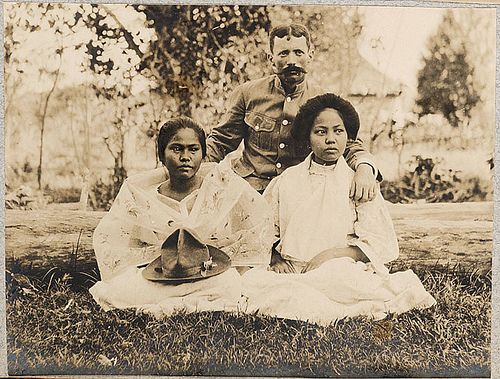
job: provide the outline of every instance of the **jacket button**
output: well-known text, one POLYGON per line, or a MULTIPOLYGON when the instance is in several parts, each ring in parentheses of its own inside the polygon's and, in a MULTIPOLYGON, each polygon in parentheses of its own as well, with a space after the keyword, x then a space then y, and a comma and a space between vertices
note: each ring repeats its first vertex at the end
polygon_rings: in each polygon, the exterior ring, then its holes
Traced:
POLYGON ((285 119, 282 121, 282 124, 286 126, 287 125, 289 124, 289 121, 285 119))
POLYGON ((286 96, 286 101, 288 102, 292 102, 290 101, 292 100, 290 96, 288 96, 287 98, 286 96))
POLYGON ((279 161, 277 164, 276 162, 276 166, 278 169, 282 167, 282 165, 279 161))
POLYGON ((285 146, 285 144, 284 143, 280 143, 279 146, 279 148, 283 149, 285 146))

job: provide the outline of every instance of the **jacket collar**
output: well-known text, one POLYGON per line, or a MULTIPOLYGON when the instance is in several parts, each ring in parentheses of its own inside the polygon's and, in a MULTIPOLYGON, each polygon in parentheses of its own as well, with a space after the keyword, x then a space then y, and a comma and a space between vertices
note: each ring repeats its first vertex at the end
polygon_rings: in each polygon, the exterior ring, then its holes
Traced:
POLYGON ((299 94, 303 92, 307 87, 307 76, 302 83, 298 84, 294 92, 292 93, 286 93, 279 78, 277 74, 274 74, 274 85, 277 90, 284 95, 289 95, 291 96, 299 94))

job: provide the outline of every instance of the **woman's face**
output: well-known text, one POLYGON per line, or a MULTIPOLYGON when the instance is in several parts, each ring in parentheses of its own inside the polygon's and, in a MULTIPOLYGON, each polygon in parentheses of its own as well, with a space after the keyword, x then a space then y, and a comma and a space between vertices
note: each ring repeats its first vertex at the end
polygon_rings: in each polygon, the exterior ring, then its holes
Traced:
POLYGON ((324 164, 333 164, 342 156, 346 147, 348 136, 342 120, 336 110, 329 108, 327 108, 320 112, 314 121, 310 134, 310 142, 311 148, 314 154, 314 159, 317 163, 324 164))
POLYGON ((170 178, 184 179, 184 180, 192 178, 198 171, 203 158, 201 145, 198 137, 194 130, 189 128, 182 128, 177 131, 168 143, 165 149, 165 165, 169 172, 170 178))

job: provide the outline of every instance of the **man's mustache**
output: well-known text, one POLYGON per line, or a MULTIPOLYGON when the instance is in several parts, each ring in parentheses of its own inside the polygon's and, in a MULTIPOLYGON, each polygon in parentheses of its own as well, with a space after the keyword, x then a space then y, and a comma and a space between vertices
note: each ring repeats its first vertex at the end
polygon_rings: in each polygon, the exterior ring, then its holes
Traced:
POLYGON ((288 66, 284 68, 280 73, 286 75, 292 73, 307 73, 307 71, 303 68, 299 66, 288 66))

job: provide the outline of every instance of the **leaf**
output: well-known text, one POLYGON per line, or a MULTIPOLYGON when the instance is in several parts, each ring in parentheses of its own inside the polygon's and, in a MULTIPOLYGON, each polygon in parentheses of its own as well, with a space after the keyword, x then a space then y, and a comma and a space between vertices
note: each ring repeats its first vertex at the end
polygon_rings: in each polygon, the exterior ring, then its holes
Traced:
POLYGON ((74 301, 73 299, 70 299, 67 304, 63 309, 63 311, 66 311, 71 305, 74 301))
POLYGON ((102 354, 101 353, 98 357, 98 361, 101 365, 106 366, 113 366, 116 362, 116 358, 110 359, 104 355, 102 354))

